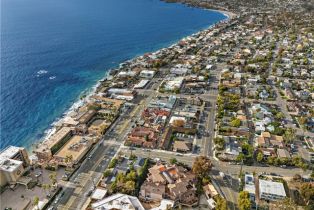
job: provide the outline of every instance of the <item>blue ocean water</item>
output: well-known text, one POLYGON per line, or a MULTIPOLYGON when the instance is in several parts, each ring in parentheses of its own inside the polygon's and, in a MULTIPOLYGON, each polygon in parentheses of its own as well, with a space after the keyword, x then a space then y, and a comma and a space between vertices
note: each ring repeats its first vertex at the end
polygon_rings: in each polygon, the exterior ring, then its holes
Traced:
POLYGON ((32 143, 41 138, 54 120, 62 115, 79 97, 82 91, 92 87, 96 82, 104 76, 107 70, 132 57, 167 46, 184 37, 226 18, 223 14, 216 12, 187 7, 179 4, 169 4, 155 0, 17 0, 1 0, 1 7, 1 127, 0 133, 1 139, 0 149, 12 145, 31 147, 32 143))

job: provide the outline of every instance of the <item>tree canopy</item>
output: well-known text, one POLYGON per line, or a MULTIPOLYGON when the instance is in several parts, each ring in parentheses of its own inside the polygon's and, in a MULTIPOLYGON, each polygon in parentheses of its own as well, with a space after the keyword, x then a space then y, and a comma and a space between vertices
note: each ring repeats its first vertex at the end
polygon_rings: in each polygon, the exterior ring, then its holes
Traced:
POLYGON ((246 191, 241 191, 239 194, 238 201, 238 205, 240 210, 250 210, 251 208, 251 202, 249 197, 249 193, 246 191))
POLYGON ((211 161, 208 157, 204 156, 200 156, 196 158, 193 164, 192 170, 193 172, 194 173, 201 178, 208 176, 213 166, 211 161))
POLYGON ((232 120, 230 123, 231 126, 234 127, 239 127, 241 124, 241 120, 236 118, 237 119, 232 120))
POLYGON ((227 207, 227 201, 219 195, 215 197, 216 204, 215 209, 218 210, 225 210, 229 209, 227 207))
POLYGON ((314 203, 314 184, 312 183, 304 183, 302 185, 301 184, 300 193, 304 199, 307 205, 313 205, 314 203))

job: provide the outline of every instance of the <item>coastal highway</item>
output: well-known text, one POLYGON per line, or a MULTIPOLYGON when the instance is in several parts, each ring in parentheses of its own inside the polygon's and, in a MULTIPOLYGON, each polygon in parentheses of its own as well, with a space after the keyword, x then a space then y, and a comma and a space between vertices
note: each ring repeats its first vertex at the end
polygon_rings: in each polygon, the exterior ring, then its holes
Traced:
POLYGON ((97 145, 95 150, 92 150, 93 154, 90 159, 86 158, 77 171, 73 175, 69 181, 64 183, 62 195, 61 199, 53 201, 53 206, 57 207, 57 209, 78 209, 80 203, 82 206, 82 202, 77 202, 88 198, 84 193, 89 191, 89 190, 93 189, 94 185, 100 180, 102 173, 108 165, 111 159, 117 151, 119 147, 119 145, 104 141, 101 144, 97 145), (82 174, 91 174, 83 180, 82 179, 82 174), (77 189, 82 188, 81 192, 77 193, 77 189), (72 196, 72 203, 68 203, 68 202, 72 196))
MULTIPOLYGON (((113 157, 118 154, 120 146, 123 145, 126 135, 130 132, 135 121, 139 120, 141 113, 147 105, 158 93, 152 90, 138 105, 133 103, 132 109, 126 107, 117 119, 109 128, 101 140, 93 148, 76 172, 73 174, 68 182, 61 181, 60 185, 62 185, 63 189, 59 197, 57 197, 52 204, 51 207, 59 209, 78 209, 82 208, 92 191, 100 180, 103 172, 107 167, 113 157)), ((158 83, 154 83, 153 88, 157 85, 159 85, 158 83)))
POLYGON ((68 182, 60 181, 60 185, 64 187, 59 197, 54 200, 51 207, 59 209, 78 209, 78 206, 83 204, 82 200, 87 200, 87 195, 83 193, 89 192, 100 179, 103 172, 107 167, 110 161, 114 156, 117 152, 121 144, 122 143, 112 139, 112 131, 123 121, 126 114, 127 114, 128 110, 124 110, 113 124, 109 128, 104 136, 94 147, 86 156, 85 160, 81 164, 77 171, 73 174, 68 182), (90 174, 85 178, 88 180, 81 180, 83 174, 90 174), (78 194, 78 189, 81 189, 79 193, 78 194))

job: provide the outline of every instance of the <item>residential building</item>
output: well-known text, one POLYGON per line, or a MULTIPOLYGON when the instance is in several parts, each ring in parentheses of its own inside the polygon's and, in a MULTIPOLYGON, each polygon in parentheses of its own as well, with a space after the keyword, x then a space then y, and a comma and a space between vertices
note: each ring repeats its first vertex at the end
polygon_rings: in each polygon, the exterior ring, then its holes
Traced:
POLYGON ((217 194, 218 196, 218 193, 214 186, 210 183, 206 185, 203 187, 203 190, 207 199, 214 198, 217 194))
POLYGON ((99 188, 101 187, 97 188, 96 189, 91 196, 92 201, 93 200, 98 200, 96 201, 101 200, 106 196, 107 193, 107 190, 103 188, 99 188))
POLYGON ((254 178, 253 174, 245 174, 244 181, 244 187, 243 191, 247 191, 248 192, 250 196, 250 200, 253 202, 255 202, 256 195, 256 191, 254 178))
POLYGON ((10 146, 0 152, 0 186, 4 186, 9 183, 9 184, 13 184, 17 183, 20 178, 23 174, 28 166, 30 165, 30 161, 27 153, 25 149, 25 148, 20 147, 10 146))
POLYGON ((129 145, 136 146, 150 148, 154 148, 157 146, 158 136, 154 129, 150 128, 142 127, 135 127, 128 135, 127 139, 126 144, 131 144, 129 145))
POLYGON ((290 153, 285 149, 277 149, 277 154, 278 158, 286 158, 290 159, 291 157, 290 153))
POLYGON ((272 201, 280 199, 284 199, 286 196, 286 194, 283 183, 259 179, 259 198, 264 200, 268 200, 272 201))
POLYGON ((165 210, 172 209, 174 206, 174 201, 166 199, 162 199, 159 206, 155 207, 149 210, 165 210))
POLYGON ((156 165, 149 169, 149 173, 147 178, 141 187, 139 196, 141 200, 148 201, 160 201, 164 198, 167 198, 183 205, 192 206, 198 202, 198 198, 196 194, 196 187, 195 189, 196 178, 194 174, 186 169, 180 166, 172 165, 165 165, 158 163, 156 165))

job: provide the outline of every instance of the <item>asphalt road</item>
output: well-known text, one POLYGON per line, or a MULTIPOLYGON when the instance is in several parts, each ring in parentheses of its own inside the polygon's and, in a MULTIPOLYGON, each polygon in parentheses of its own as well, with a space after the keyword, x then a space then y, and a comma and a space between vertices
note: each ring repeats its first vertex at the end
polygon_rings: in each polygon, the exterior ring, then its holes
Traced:
MULTIPOLYGON (((101 175, 106 168, 107 168, 110 161, 118 152, 120 147, 123 143, 126 136, 130 131, 134 122, 140 118, 140 114, 151 100, 158 94, 154 91, 150 91, 148 96, 138 105, 133 104, 133 110, 126 109, 109 128, 104 136, 86 156, 88 157, 82 163, 75 173, 73 174, 68 182, 62 182, 63 189, 62 191, 53 202, 51 206, 58 209, 80 209, 88 198, 88 192, 91 192, 94 188, 97 182, 101 179, 101 175), (132 119, 132 122, 129 120, 132 119), (121 127, 121 129, 117 128, 121 127)), ((152 89, 158 86, 158 81, 152 85, 152 89)))
MULTIPOLYGON (((100 178, 99 176, 107 167, 110 161, 114 156, 117 152, 121 143, 112 139, 111 132, 120 122, 124 117, 125 113, 122 113, 118 118, 112 125, 108 130, 106 134, 94 147, 86 156, 91 158, 86 158, 81 164, 77 171, 73 174, 68 182, 62 182, 63 188, 62 192, 60 193, 61 197, 60 196, 55 199, 50 207, 54 207, 58 209, 77 209, 77 206, 72 206, 74 205, 67 206, 70 199, 72 195, 74 195, 76 189, 79 188, 89 188, 89 189, 93 187, 94 183, 98 182, 100 178), (90 181, 85 183, 84 186, 76 184, 78 179, 81 174, 87 174, 90 172, 95 172, 96 177, 90 176, 90 181)), ((81 201, 88 198, 85 196, 78 195, 81 201)))

